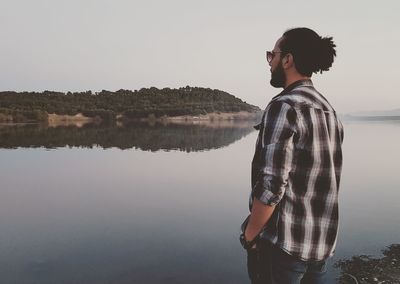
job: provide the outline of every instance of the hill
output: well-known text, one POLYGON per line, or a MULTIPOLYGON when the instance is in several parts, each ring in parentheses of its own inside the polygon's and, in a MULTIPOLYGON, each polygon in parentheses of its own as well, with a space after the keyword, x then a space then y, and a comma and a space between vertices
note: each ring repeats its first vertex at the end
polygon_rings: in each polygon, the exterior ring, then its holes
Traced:
POLYGON ((258 107, 248 104, 240 99, 226 92, 214 89, 187 86, 179 89, 164 88, 160 89, 153 87, 132 91, 123 89, 113 92, 105 90, 95 93, 90 91, 82 92, 69 92, 65 93, 52 91, 36 92, 16 92, 10 91, 0 92, 0 121, 16 122, 39 121, 48 121, 48 114, 65 115, 72 116, 81 113, 86 117, 99 118, 106 121, 112 121, 118 118, 130 120, 147 118, 172 117, 189 115, 194 116, 222 112, 226 113, 247 112, 254 113, 259 111, 258 107))

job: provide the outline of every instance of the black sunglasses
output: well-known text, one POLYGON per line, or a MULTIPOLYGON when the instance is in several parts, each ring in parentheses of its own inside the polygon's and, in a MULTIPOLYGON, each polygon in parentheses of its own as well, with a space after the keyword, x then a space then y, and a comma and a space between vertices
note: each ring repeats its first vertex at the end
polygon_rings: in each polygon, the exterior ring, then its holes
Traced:
POLYGON ((277 53, 282 53, 282 51, 266 51, 266 58, 269 64, 272 61, 276 54, 277 53))

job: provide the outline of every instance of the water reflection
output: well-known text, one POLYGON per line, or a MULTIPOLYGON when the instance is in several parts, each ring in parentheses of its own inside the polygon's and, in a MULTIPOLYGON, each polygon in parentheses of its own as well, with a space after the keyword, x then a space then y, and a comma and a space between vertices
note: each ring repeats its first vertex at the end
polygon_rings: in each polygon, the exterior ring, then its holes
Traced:
POLYGON ((71 126, 66 126, 50 127, 46 125, 36 125, 38 124, 24 125, 0 126, 0 148, 33 148, 42 147, 46 148, 79 147, 90 148, 94 147, 127 149, 134 148, 146 151, 173 150, 177 150, 189 152, 196 151, 201 151, 219 148, 227 146, 247 135, 254 130, 253 126, 256 122, 246 121, 240 122, 228 121, 222 122, 191 124, 166 124, 156 123, 152 125, 138 122, 133 124, 115 126, 113 125, 102 125, 88 124, 81 127, 71 126))
MULTIPOLYGON (((247 126, 235 122, 212 125, 154 125, 110 127, 106 126, 64 127, 48 129, 44 126, 0 127, 0 147, 26 147, 16 150, 0 149, 0 278, 2 283, 41 284, 94 283, 99 284, 152 283, 249 283, 246 268, 246 255, 238 241, 239 225, 248 212, 247 205, 250 181, 250 168, 257 132, 253 132, 238 141, 241 132, 226 142, 231 144, 218 150, 198 152, 166 151, 153 152, 134 149, 103 148, 116 146, 117 137, 127 135, 118 145, 138 148, 161 138, 165 140, 176 133, 199 135, 199 141, 218 141, 208 135, 245 130, 247 126), (55 150, 27 147, 61 147, 55 150), (47 146, 39 141, 48 139, 47 146), (58 131, 65 135, 57 138, 58 131), (81 145, 70 137, 75 136, 81 145)), ((384 257, 379 253, 385 245, 399 243, 400 238, 399 215, 399 124, 388 122, 345 122, 344 164, 340 194, 341 220, 337 250, 331 263, 363 254, 384 257)), ((343 276, 341 272, 330 266, 328 270, 332 280, 343 276)), ((199 143, 184 136, 186 147, 199 143)), ((342 270, 363 282, 354 271, 342 270)), ((356 283, 347 276, 343 281, 356 283)), ((161 149, 165 144, 150 147, 161 149)))

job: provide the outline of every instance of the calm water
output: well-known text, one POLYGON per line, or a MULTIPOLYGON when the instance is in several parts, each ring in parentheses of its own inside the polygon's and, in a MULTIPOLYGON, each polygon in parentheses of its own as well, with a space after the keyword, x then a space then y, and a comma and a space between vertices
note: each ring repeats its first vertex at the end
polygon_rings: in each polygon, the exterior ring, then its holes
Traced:
MULTIPOLYGON (((0 275, 1 283, 244 283, 248 283, 245 254, 238 242, 239 225, 247 214, 247 205, 250 188, 250 165, 257 133, 247 126, 194 127, 184 126, 169 127, 159 126, 148 127, 141 125, 128 128, 68 128, 48 129, 34 127, 0 128, 0 275)), ((357 254, 378 254, 387 245, 400 242, 399 213, 400 152, 397 144, 400 139, 400 123, 382 122, 367 123, 357 122, 345 123, 344 164, 340 199, 341 219, 340 232, 335 260, 357 254)))

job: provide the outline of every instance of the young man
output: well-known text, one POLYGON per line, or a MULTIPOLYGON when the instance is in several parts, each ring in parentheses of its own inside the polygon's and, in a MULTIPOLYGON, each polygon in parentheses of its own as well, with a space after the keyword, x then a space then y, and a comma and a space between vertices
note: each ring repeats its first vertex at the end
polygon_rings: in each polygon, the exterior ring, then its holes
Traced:
POLYGON ((261 122, 257 127, 259 134, 256 145, 256 149, 252 164, 252 190, 250 198, 250 215, 243 225, 243 232, 241 236, 242 245, 248 250, 248 272, 252 283, 311 283, 328 283, 326 276, 326 261, 334 253, 338 229, 338 193, 342 163, 343 128, 333 108, 324 96, 315 89, 311 80, 311 74, 329 70, 336 56, 335 45, 331 38, 322 38, 315 32, 306 28, 296 28, 286 31, 276 43, 272 51, 267 52, 267 60, 271 68, 271 85, 277 88, 285 88, 282 92, 273 98, 266 108, 261 122))

